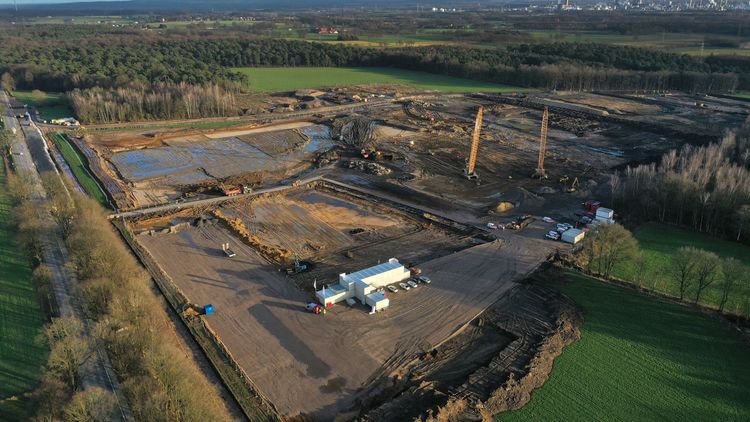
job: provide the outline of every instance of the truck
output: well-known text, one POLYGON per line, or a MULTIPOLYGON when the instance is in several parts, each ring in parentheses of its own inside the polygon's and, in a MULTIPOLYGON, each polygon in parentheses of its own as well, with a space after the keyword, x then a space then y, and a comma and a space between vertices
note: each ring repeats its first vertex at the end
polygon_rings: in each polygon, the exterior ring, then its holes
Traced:
POLYGON ((601 201, 591 200, 587 200, 587 201, 583 203, 584 208, 588 211, 592 213, 596 213, 598 209, 601 205, 601 201))
POLYGON ((238 195, 242 193, 241 189, 237 187, 223 187, 222 190, 223 195, 228 196, 234 196, 238 195))
POLYGON ((326 313, 326 309, 318 303, 310 302, 306 304, 306 310, 309 312, 317 314, 324 314, 326 313))

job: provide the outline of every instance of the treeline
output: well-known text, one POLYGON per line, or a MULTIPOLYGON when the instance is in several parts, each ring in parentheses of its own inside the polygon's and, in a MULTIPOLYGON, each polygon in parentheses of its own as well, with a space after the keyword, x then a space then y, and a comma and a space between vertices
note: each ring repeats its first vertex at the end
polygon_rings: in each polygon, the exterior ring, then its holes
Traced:
POLYGON ((611 176, 611 184, 616 208, 638 221, 650 220, 675 224, 688 227, 696 231, 732 238, 746 243, 750 241, 750 169, 750 126, 746 125, 740 130, 727 136, 719 143, 698 147, 686 144, 680 151, 672 150, 663 156, 660 163, 627 168, 624 172, 611 176))
POLYGON ((696 92, 724 92, 736 89, 740 80, 736 72, 750 73, 745 67, 716 58, 709 62, 683 55, 665 53, 650 49, 583 43, 525 44, 492 49, 440 46, 383 49, 274 39, 225 38, 219 39, 165 39, 151 40, 143 37, 142 42, 96 42, 80 45, 67 42, 39 43, 27 45, 10 42, 0 46, 0 71, 8 72, 19 88, 58 91, 96 87, 110 88, 123 87, 134 81, 157 83, 219 84, 223 86, 236 86, 246 81, 245 76, 229 71, 229 67, 256 66, 384 66, 410 69, 494 82, 532 87, 568 89, 675 89, 696 92))
MULTIPOLYGON (((41 179, 48 196, 47 202, 40 203, 35 194, 34 182, 29 174, 8 174, 8 190, 14 202, 13 221, 19 234, 19 244, 29 255, 35 266, 33 276, 42 303, 51 297, 52 270, 43 263, 43 237, 59 229, 70 254, 69 262, 78 279, 76 295, 82 299, 94 326, 87 331, 81 321, 73 317, 53 318, 40 339, 51 349, 40 382, 30 397, 30 413, 35 421, 112 421, 119 412, 116 395, 97 387, 86 387, 82 377, 98 343, 103 343, 120 381, 120 386, 136 421, 186 421, 229 420, 230 416, 213 388, 180 345, 162 305, 152 290, 150 278, 139 266, 109 225, 102 209, 94 200, 75 193, 70 197, 59 179, 50 174, 41 179), (52 216, 52 228, 45 212, 52 216)), ((48 312, 55 314, 54 304, 48 302, 48 312)))
POLYGON ((131 84, 127 87, 113 89, 91 88, 82 90, 76 89, 69 93, 70 103, 77 116, 83 121, 103 123, 144 120, 187 119, 224 116, 238 112, 234 93, 216 85, 191 85, 184 83, 158 83, 156 84, 131 84))
POLYGON ((95 200, 76 195, 73 211, 72 225, 66 240, 71 256, 71 261, 80 285, 80 292, 87 305, 91 318, 96 321, 95 331, 106 346, 114 367, 121 381, 121 387, 136 420, 163 421, 186 421, 229 420, 227 412, 210 384, 180 346, 163 306, 152 291, 151 280, 137 263, 107 222, 103 210, 95 200))
POLYGON ((658 268, 656 273, 648 268, 649 263, 633 234, 619 224, 600 224, 588 231, 579 251, 574 258, 574 263, 590 273, 610 279, 618 267, 629 266, 633 268, 632 278, 625 280, 638 286, 677 298, 681 301, 717 308, 720 313, 726 311, 750 319, 750 302, 744 293, 750 285, 745 276, 747 268, 741 261, 732 257, 721 258, 715 253, 690 246, 679 247, 670 257, 668 265, 658 268), (736 305, 731 309, 726 308, 732 300, 736 305), (666 285, 658 283, 663 275, 666 285), (669 284, 675 285, 673 290, 669 284))
POLYGON ((215 83, 225 85, 246 81, 244 77, 223 67, 212 57, 204 55, 194 41, 177 41, 136 36, 130 37, 88 38, 83 37, 66 40, 55 39, 51 41, 14 39, 5 41, 0 47, 0 73, 7 72, 14 80, 18 89, 36 89, 55 92, 66 92, 78 88, 82 89, 96 87, 108 88, 125 87, 133 82, 152 83, 184 83, 198 85, 215 83))
POLYGON ((750 14, 745 11, 735 11, 731 13, 716 11, 693 11, 665 13, 661 12, 625 11, 580 11, 575 13, 559 14, 531 14, 527 13, 519 14, 502 14, 498 17, 512 23, 513 27, 525 30, 546 30, 553 29, 565 31, 592 31, 611 32, 621 34, 658 34, 663 32, 700 34, 705 33, 738 36, 747 36, 750 32, 750 14))

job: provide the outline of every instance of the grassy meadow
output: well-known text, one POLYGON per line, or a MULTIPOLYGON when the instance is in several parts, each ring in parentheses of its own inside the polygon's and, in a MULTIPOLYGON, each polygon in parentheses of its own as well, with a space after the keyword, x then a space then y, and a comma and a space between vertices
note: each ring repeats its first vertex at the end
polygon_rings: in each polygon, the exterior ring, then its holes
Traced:
POLYGON ((34 107, 39 111, 39 115, 42 120, 49 120, 53 119, 73 116, 73 111, 70 106, 68 99, 64 93, 53 93, 43 92, 35 94, 33 91, 19 91, 13 93, 17 100, 34 107))
POLYGON ((340 86, 364 84, 387 84, 404 85, 416 88, 444 92, 512 92, 527 91, 527 89, 421 72, 400 69, 376 67, 360 68, 286 67, 288 68, 272 67, 268 68, 235 68, 234 70, 248 76, 250 80, 250 88, 257 92, 277 92, 308 88, 323 88, 333 86, 340 86))
POLYGON ((663 420, 750 421, 750 367, 747 360, 750 348, 732 328, 712 317, 674 303, 643 295, 629 289, 604 283, 580 274, 564 273, 565 283, 550 283, 550 287, 558 289, 578 303, 584 309, 584 321, 580 339, 565 349, 555 362, 550 378, 541 389, 533 393, 530 402, 520 410, 498 415, 498 421, 526 421, 619 420, 642 421, 663 420))
POLYGON ((32 280, 32 270, 27 257, 16 242, 14 236, 14 231, 9 222, 12 205, 6 191, 6 177, 0 161, 0 316, 0 382, 0 420, 27 420, 25 394, 35 388, 43 366, 46 362, 47 350, 34 340, 41 333, 46 320, 44 313, 39 304, 32 280))
POLYGON ((68 141, 65 137, 58 133, 54 135, 55 144, 67 163, 79 183, 89 196, 95 199, 106 208, 111 208, 108 198, 99 184, 86 167, 85 160, 78 152, 68 141))
MULTIPOLYGON (((645 255, 646 264, 642 283, 644 287, 678 297, 679 293, 678 284, 670 270, 672 256, 681 246, 691 246, 713 252, 722 257, 733 257, 743 262, 747 267, 750 275, 750 248, 733 242, 679 228, 653 223, 648 223, 637 228, 634 232, 634 236, 638 239, 641 249, 645 255)), ((729 299, 724 310, 744 315, 746 303, 750 298, 750 280, 743 280, 729 299)), ((721 291, 718 279, 704 291, 701 297, 701 302, 707 305, 717 307, 721 296, 721 291)), ((637 265, 633 262, 628 262, 615 267, 614 276, 624 280, 637 281, 637 265)), ((695 290, 688 290, 688 299, 693 299, 695 290)))

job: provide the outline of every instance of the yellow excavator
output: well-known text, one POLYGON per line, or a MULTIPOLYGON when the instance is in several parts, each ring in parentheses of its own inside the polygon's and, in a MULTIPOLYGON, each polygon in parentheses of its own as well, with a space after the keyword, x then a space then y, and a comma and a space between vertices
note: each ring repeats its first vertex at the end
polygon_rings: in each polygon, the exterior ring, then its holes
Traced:
POLYGON ((568 187, 566 187, 565 191, 568 193, 572 193, 577 191, 577 186, 579 182, 579 180, 577 176, 573 181, 571 185, 568 187))

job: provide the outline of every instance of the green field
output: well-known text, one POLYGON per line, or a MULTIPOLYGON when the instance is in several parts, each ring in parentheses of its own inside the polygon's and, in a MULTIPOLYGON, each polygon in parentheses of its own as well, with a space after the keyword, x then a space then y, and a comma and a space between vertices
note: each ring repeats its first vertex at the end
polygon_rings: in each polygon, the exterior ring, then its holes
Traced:
MULTIPOLYGON (((637 228, 634 233, 646 258, 646 265, 644 281, 644 287, 675 296, 679 296, 678 285, 669 270, 672 256, 677 249, 682 246, 692 246, 713 252, 722 257, 733 257, 740 260, 747 265, 750 274, 750 248, 739 244, 714 237, 678 228, 652 223, 648 223, 637 228)), ((726 306, 727 311, 741 313, 746 300, 750 297, 750 280, 743 280, 744 285, 731 295, 726 306)), ((717 281, 705 290, 700 301, 708 305, 717 306, 722 295, 717 281)), ((615 277, 630 281, 636 280, 637 271, 634 262, 628 262, 615 268, 614 273, 615 277)), ((688 291, 688 298, 692 300, 695 291, 688 291)))
POLYGON ((13 93, 17 100, 34 107, 39 111, 39 115, 42 120, 49 120, 53 119, 73 116, 73 111, 70 106, 68 99, 64 93, 43 93, 43 98, 39 99, 30 91, 14 91, 13 93))
POLYGON ((531 401, 519 411, 499 415, 497 420, 522 421, 620 420, 625 421, 679 420, 692 421, 750 421, 750 348, 733 329, 711 317, 673 303, 642 295, 632 290, 607 284, 576 273, 565 273, 569 283, 551 285, 573 299, 584 309, 585 317, 581 339, 566 348, 556 361, 550 378, 541 389, 533 393, 531 401))
POLYGON ((109 200, 101 187, 91 174, 85 164, 85 159, 78 152, 68 141, 65 137, 58 133, 54 134, 55 143, 79 183, 90 197, 95 199, 106 208, 112 208, 110 204, 109 200))
POLYGON ((0 383, 0 420, 26 420, 25 410, 26 400, 22 395, 35 388, 48 352, 34 340, 41 333, 45 320, 45 316, 39 304, 31 278, 31 269, 28 259, 15 241, 13 230, 8 221, 12 205, 6 192, 4 169, 0 161, 0 316, 0 383))
POLYGON ((362 68, 288 67, 286 68, 238 68, 232 69, 249 76, 250 82, 250 88, 257 92, 274 92, 287 91, 306 88, 322 88, 332 86, 339 86, 363 84, 393 84, 404 85, 422 89, 446 92, 513 92, 528 91, 527 89, 426 73, 400 69, 372 67, 362 68))

